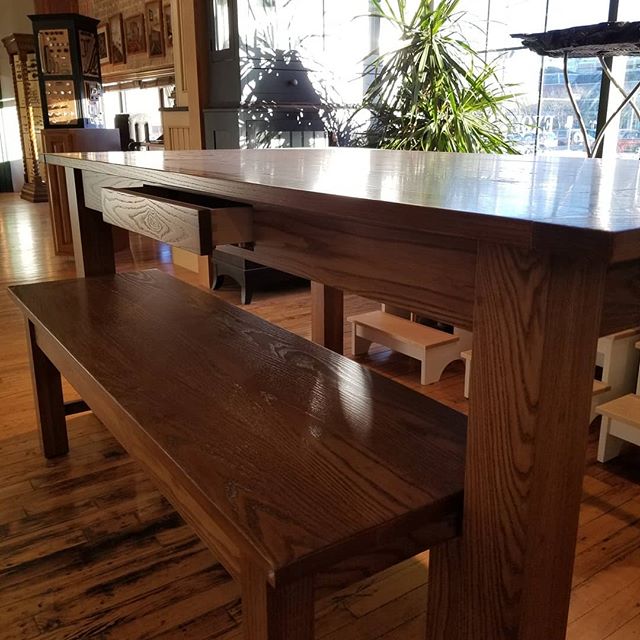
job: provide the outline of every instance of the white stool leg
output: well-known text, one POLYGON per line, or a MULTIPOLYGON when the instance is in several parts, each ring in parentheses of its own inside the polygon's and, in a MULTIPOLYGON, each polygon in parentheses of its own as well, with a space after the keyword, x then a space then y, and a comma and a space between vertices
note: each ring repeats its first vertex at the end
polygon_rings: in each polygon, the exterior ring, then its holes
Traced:
POLYGON ((611 424, 611 418, 607 416, 602 416, 602 423, 600 433, 597 456, 597 460, 602 463, 606 462, 618 456, 620 453, 624 445, 624 441, 610 434, 611 424))
POLYGON ((443 372, 447 365, 460 358, 459 354, 448 345, 444 345, 444 347, 440 348, 425 350, 422 360, 421 375, 421 385, 428 385, 439 381, 443 372))
POLYGON ((363 355, 367 353, 372 342, 368 340, 357 335, 357 328, 354 323, 352 333, 352 351, 353 355, 363 355))
POLYGON ((466 351, 472 349, 472 339, 473 335, 472 332, 462 329, 458 327, 454 327, 454 331, 453 332, 459 339, 457 347, 460 351, 466 351))
POLYGON ((463 394, 466 399, 470 398, 469 397, 470 388, 471 368, 472 364, 471 363, 471 359, 464 359, 465 368, 464 383, 464 389, 463 394))

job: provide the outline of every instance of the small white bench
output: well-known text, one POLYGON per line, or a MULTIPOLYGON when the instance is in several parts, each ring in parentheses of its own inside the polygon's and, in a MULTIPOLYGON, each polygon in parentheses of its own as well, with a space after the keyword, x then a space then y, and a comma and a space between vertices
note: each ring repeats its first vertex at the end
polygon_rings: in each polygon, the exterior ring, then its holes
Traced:
MULTIPOLYGON (((606 462, 619 455, 626 441, 630 443, 640 446, 640 379, 637 366, 635 370, 636 394, 627 394, 600 405, 597 411, 602 417, 597 458, 599 462, 606 462)), ((640 341, 635 343, 636 350, 640 350, 640 341)))
POLYGON ((597 348, 596 364, 602 368, 602 381, 610 386, 610 390, 603 394, 602 403, 633 392, 636 388, 638 369, 640 362, 640 353, 635 346, 640 337, 640 327, 601 337, 598 341, 597 348))
MULTIPOLYGON (((598 380, 594 380, 593 383, 591 410, 589 422, 590 423, 596 418, 596 408, 604 402, 605 394, 611 391, 611 386, 604 382, 598 380)), ((468 399, 469 395, 471 373, 472 361, 472 350, 467 350, 460 354, 465 363, 464 393, 464 397, 468 399)))
POLYGON ((602 421, 597 456, 598 462, 606 462, 619 455, 626 441, 640 447, 640 396, 635 394, 629 394, 599 406, 597 412, 602 415, 602 421))
POLYGON ((471 333, 460 329, 455 329, 453 335, 383 311, 374 311, 347 318, 353 324, 352 345, 354 355, 366 354, 372 343, 379 344, 421 361, 421 385, 427 385, 438 381, 447 365, 460 358, 460 350, 471 347, 471 333))

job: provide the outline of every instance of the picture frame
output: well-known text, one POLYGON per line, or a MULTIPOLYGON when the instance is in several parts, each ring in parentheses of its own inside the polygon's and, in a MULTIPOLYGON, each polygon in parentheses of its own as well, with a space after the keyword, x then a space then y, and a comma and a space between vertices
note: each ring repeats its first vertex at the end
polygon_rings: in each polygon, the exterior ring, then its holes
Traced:
POLYGON ((78 34, 80 49, 81 66, 83 75, 91 75, 97 78, 100 74, 99 52, 98 47, 97 34, 82 30, 78 30, 78 34))
POLYGON ((165 45, 165 49, 173 47, 172 17, 171 6, 170 4, 164 4, 163 7, 164 35, 165 45))
POLYGON ((126 63, 126 53, 124 37, 123 19, 121 12, 110 17, 108 22, 110 31, 111 41, 111 61, 114 65, 126 63))
POLYGON ((124 28, 125 46, 127 55, 132 55, 147 52, 147 44, 145 32, 145 25, 144 14, 141 13, 125 18, 124 23, 124 28))
POLYGON ((149 57, 161 57, 165 55, 164 31, 163 26, 163 13, 161 0, 153 0, 145 3, 145 16, 147 39, 147 48, 149 57))
POLYGON ((109 25, 106 23, 102 23, 97 27, 98 48, 100 64, 111 64, 111 47, 109 25))

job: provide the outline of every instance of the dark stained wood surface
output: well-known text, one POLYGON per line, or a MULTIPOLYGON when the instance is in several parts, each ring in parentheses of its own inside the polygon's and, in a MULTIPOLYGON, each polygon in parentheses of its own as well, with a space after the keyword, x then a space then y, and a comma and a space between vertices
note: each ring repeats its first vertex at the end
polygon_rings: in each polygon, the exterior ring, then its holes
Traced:
POLYGON ((225 247, 225 251, 322 283, 336 289, 352 292, 377 301, 390 303, 465 328, 471 328, 477 242, 469 239, 396 228, 393 222, 387 225, 370 224, 333 214, 307 215, 303 212, 294 212, 254 207, 254 228, 256 241, 252 251, 233 246, 225 247))
POLYGON ((312 281, 311 286, 311 339, 315 342, 324 346, 339 354, 343 354, 344 332, 344 308, 343 291, 312 281))
MULTIPOLYGON (((62 346, 72 364, 62 371, 87 400, 78 370, 124 411, 116 417, 112 406, 91 407, 106 423, 121 422, 114 435, 125 440, 132 428, 157 445, 156 460, 141 459, 151 468, 162 466, 179 493, 190 487, 203 509, 222 514, 226 529, 240 536, 250 553, 278 579, 321 568, 432 521, 449 520, 461 510, 466 419, 462 415, 382 377, 349 360, 306 341, 157 271, 12 287, 12 292, 36 327, 38 342, 57 366, 61 365, 51 353, 62 346)), ((144 448, 137 443, 132 453, 144 459, 144 448)))
MULTIPOLYGON (((435 553, 437 570, 430 586, 431 602, 447 603, 440 619, 430 617, 434 640, 563 638, 575 533, 580 469, 576 456, 583 447, 592 380, 597 327, 602 321, 606 270, 616 263, 628 263, 616 276, 616 295, 633 289, 633 261, 640 261, 640 225, 636 200, 638 165, 625 161, 612 163, 560 158, 514 158, 337 149, 310 151, 264 151, 144 156, 104 156, 105 163, 81 158, 58 160, 71 163, 67 171, 92 170, 199 192, 254 206, 255 256, 271 254, 275 267, 296 263, 313 281, 402 306, 402 298, 415 299, 413 310, 474 329, 474 347, 484 360, 480 390, 471 401, 470 454, 465 481, 465 526, 459 551, 435 553), (488 255, 510 256, 492 281, 482 279, 492 270, 480 260, 488 255), (336 233, 336 220, 356 230, 352 233, 336 233), (550 375, 559 360, 566 364, 556 381, 550 375), (515 514, 506 524, 495 514, 515 514), (287 219, 296 220, 295 228, 282 226, 287 219), (426 276, 438 266, 442 275, 426 276), (470 594, 469 585, 482 585, 470 594)), ((634 303, 613 316, 605 310, 606 325, 633 323, 634 303)))
POLYGON ((497 640, 564 640, 576 539, 598 333, 605 278, 605 265, 596 261, 549 257, 488 243, 481 246, 478 258, 476 307, 474 312, 473 361, 462 537, 432 551, 435 581, 440 586, 429 600, 427 619, 430 640, 471 640, 477 638, 497 640))
MULTIPOLYGON (((139 464, 132 461, 91 413, 69 418, 71 455, 44 461, 38 447, 23 317, 5 289, 0 289, 0 364, 2 415, 0 434, 0 564, 0 604, 3 626, 0 635, 28 640, 59 640, 64 637, 114 639, 149 637, 165 640, 239 640, 242 613, 238 586, 160 494, 139 464)), ((640 593, 637 568, 640 562, 640 538, 637 527, 640 516, 640 448, 604 465, 596 462, 598 422, 591 430, 583 492, 567 640, 628 640, 640 631, 640 618, 633 603, 640 593)), ((324 640, 425 640, 426 553, 318 602, 316 635, 324 640)), ((74 276, 72 259, 54 255, 47 204, 30 204, 15 194, 0 194, 4 243, 0 243, 0 279, 3 284, 74 276), (33 243, 22 244, 26 228, 33 243)), ((466 411, 461 367, 454 363, 440 383, 421 388, 418 362, 376 347, 361 361, 422 393, 466 411)), ((304 337, 309 337, 309 294, 305 288, 258 294, 248 310, 304 337)), ((121 253, 116 258, 119 271, 158 265, 191 283, 195 274, 169 264, 166 248, 136 235, 132 240, 133 255, 121 253)), ((347 294, 344 307, 347 315, 373 310, 373 304, 347 294)), ((226 287, 214 293, 236 303, 238 291, 226 287)), ((350 355, 350 328, 347 324, 345 353, 350 355)), ((65 381, 66 398, 77 397, 65 381)))
MULTIPOLYGON (((219 207, 191 203, 188 198, 173 199, 147 192, 142 188, 101 188, 101 207, 104 221, 114 226, 129 230, 176 247, 201 255, 209 255, 216 244, 248 243, 252 241, 252 222, 253 212, 250 207, 239 206, 219 207)), ((83 172, 83 182, 87 173, 83 172)))
POLYGON ((314 637, 314 593, 312 577, 308 576, 280 589, 275 589, 265 582, 264 577, 260 571, 256 571, 254 566, 250 563, 243 566, 241 571, 244 638, 254 640, 308 640, 314 637))
POLYGON ((176 187, 207 192, 241 202, 291 208, 302 211, 340 215, 401 228, 511 244, 530 249, 592 254, 616 261, 640 258, 640 204, 637 197, 640 168, 633 159, 605 163, 596 159, 403 152, 357 149, 290 150, 238 150, 64 154, 47 156, 47 162, 176 187))
POLYGON ((596 24, 584 25, 536 33, 512 34, 512 38, 521 38, 523 46, 542 56, 557 57, 582 58, 602 56, 635 56, 640 55, 639 42, 640 22, 601 22, 596 24))
POLYGON ((62 385, 60 373, 38 346, 36 342, 35 329, 32 323, 27 320, 27 340, 29 348, 30 365, 37 419, 40 425, 41 450, 46 458, 51 458, 66 454, 68 450, 68 443, 62 385))

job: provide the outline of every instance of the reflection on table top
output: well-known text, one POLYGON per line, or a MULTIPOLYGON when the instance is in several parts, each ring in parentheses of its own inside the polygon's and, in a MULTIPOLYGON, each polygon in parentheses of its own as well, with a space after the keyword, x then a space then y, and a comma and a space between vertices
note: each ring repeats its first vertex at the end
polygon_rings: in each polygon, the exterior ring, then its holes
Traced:
POLYGON ((301 210, 349 216, 427 231, 559 251, 565 246, 608 256, 612 261, 640 258, 640 164, 633 160, 600 161, 596 159, 391 151, 336 148, 326 149, 248 150, 80 153, 47 155, 47 162, 146 180, 156 180, 168 186, 208 191, 224 197, 267 206, 287 206, 301 210))

